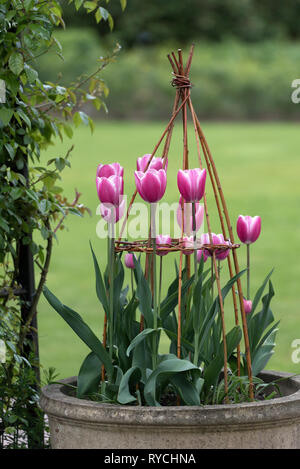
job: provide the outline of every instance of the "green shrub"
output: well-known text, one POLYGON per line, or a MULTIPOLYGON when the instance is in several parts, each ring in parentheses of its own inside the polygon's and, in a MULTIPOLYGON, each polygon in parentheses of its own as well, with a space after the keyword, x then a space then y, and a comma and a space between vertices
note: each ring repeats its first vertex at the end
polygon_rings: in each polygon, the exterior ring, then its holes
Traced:
MULTIPOLYGON (((291 102, 291 83, 299 74, 300 48, 298 43, 270 41, 256 44, 244 44, 237 42, 228 41, 221 43, 196 43, 191 73, 191 80, 194 85, 192 90, 194 106, 198 109, 202 118, 245 119, 292 119, 299 117, 299 108, 291 102)), ((168 118, 174 90, 171 85, 171 68, 166 56, 174 48, 174 44, 157 47, 152 47, 123 50, 118 59, 118 68, 114 64, 103 72, 103 78, 109 83, 111 93, 106 101, 112 118, 125 118, 164 119, 168 118)), ((41 75, 46 74, 49 80, 54 80, 62 71, 62 83, 72 80, 78 73, 78 68, 84 64, 84 69, 88 74, 95 59, 106 52, 98 44, 98 36, 92 29, 72 29, 57 35, 63 46, 66 61, 63 62, 57 57, 51 61, 51 68, 46 60, 41 63, 41 75), (72 58, 80 55, 80 63, 72 58)))

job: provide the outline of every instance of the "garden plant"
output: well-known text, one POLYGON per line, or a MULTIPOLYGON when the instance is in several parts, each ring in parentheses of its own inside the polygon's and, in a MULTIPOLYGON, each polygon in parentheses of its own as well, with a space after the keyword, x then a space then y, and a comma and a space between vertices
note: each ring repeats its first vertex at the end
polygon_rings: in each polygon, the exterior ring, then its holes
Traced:
MULTIPOLYGON (((63 229, 66 216, 70 213, 82 216, 86 209, 79 201, 80 194, 76 189, 74 201, 67 200, 59 183, 62 171, 69 166, 73 146, 63 155, 58 155, 53 147, 55 139, 72 138, 73 128, 83 123, 93 129, 93 121, 81 108, 87 102, 93 103, 96 109, 105 108, 104 98, 109 91, 101 76, 101 71, 115 59, 119 46, 107 57, 95 57, 95 70, 88 75, 84 73, 67 86, 61 86, 59 82, 41 81, 39 74, 39 58, 53 51, 63 59, 61 46, 55 35, 55 28, 65 28, 60 1, 22 0, 0 0, 0 73, 1 87, 0 124, 0 344, 0 448, 43 447, 43 414, 37 404, 39 395, 40 379, 36 314, 39 301, 50 265, 53 243, 59 230, 63 229), (42 159, 42 152, 48 148, 53 150, 53 157, 46 162, 42 159)), ((71 0, 77 10, 82 7, 87 13, 92 13, 98 23, 102 20, 113 26, 113 18, 100 1, 87 2, 71 0)), ((45 373, 45 380, 53 380, 53 369, 45 373)))
POLYGON ((135 174, 136 189, 126 211, 124 196, 124 169, 118 162, 99 165, 96 171, 96 187, 101 206, 101 213, 107 224, 107 267, 102 273, 94 249, 91 245, 96 279, 96 294, 105 313, 102 342, 79 314, 61 302, 48 288, 44 287, 44 294, 49 303, 71 327, 90 350, 80 367, 76 384, 67 384, 78 398, 95 400, 107 404, 149 406, 195 406, 252 402, 277 396, 277 388, 265 382, 260 376, 273 352, 278 325, 275 321, 270 305, 274 292, 269 273, 254 296, 250 298, 250 247, 260 237, 261 221, 259 216, 239 216, 236 227, 240 242, 247 247, 247 267, 240 271, 237 254, 241 245, 236 243, 217 169, 191 101, 191 85, 189 76, 194 49, 192 45, 185 67, 183 61, 181 50, 168 56, 173 72, 172 85, 177 89, 172 116, 152 153, 138 158, 135 174), (165 193, 168 179, 168 155, 175 118, 180 115, 183 120, 183 167, 177 173, 178 199, 177 219, 181 232, 178 238, 171 237, 169 233, 160 233, 156 218, 158 207, 165 193), (149 213, 149 235, 147 239, 130 241, 122 236, 137 194, 147 204, 149 213), (187 124, 189 110, 191 115, 197 146, 198 166, 190 170, 187 124), (175 262, 174 280, 167 287, 167 295, 162 300, 163 264, 175 254, 180 256, 175 262), (213 232, 206 193, 210 182, 221 229, 220 235, 213 232), (159 346, 163 334, 169 338, 169 353, 162 353, 159 346), (130 269, 131 287, 124 285, 125 268, 130 269), (234 326, 228 330, 229 309, 233 309, 234 326), (196 235, 203 226, 205 216, 208 232, 196 235), (227 296, 232 294, 232 306, 227 307, 227 296), (163 141, 164 145, 160 157, 155 156, 163 141), (118 238, 115 233, 118 222, 121 226, 118 238), (243 280, 246 286, 246 295, 243 294, 243 280), (224 272, 227 264, 229 280, 224 272))

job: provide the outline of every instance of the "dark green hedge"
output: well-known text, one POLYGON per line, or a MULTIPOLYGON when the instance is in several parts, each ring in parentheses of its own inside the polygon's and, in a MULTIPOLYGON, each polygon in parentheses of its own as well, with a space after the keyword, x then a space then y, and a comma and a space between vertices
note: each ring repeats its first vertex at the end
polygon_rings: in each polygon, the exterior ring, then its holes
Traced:
MULTIPOLYGON (((191 77, 194 86, 192 91, 194 104, 201 115, 206 118, 253 119, 265 118, 280 119, 295 119, 300 117, 300 105, 291 103, 291 84, 294 79, 299 78, 300 43, 270 41, 254 44, 247 44, 230 41, 215 44, 196 41, 191 77)), ((166 118, 169 114, 175 90, 171 86, 171 69, 166 56, 172 49, 174 44, 168 46, 140 48, 121 51, 116 64, 113 64, 102 73, 110 89, 110 93, 106 101, 112 118, 136 118, 155 119, 166 118)), ((41 61, 40 67, 45 79, 53 80, 62 71, 61 83, 65 83, 84 71, 88 73, 96 57, 106 53, 98 44, 97 34, 93 30, 71 29, 57 35, 63 45, 65 62, 54 56, 41 61)))

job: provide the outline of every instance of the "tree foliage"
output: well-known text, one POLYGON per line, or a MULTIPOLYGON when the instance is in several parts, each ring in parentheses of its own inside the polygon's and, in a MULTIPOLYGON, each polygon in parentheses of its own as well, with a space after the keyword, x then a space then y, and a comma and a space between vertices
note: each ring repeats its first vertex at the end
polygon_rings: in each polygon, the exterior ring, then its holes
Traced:
MULTIPOLYGON (((36 402, 33 377, 34 373, 29 373, 27 368, 35 364, 24 350, 29 347, 28 336, 50 264, 53 240, 58 230, 63 228, 66 216, 70 213, 82 216, 86 209, 79 201, 80 194, 76 191, 74 201, 68 201, 59 184, 62 171, 70 165, 71 146, 65 155, 56 154, 54 146, 56 139, 72 138, 74 128, 81 124, 88 125, 93 131, 93 120, 81 109, 84 102, 91 101, 97 109, 105 108, 104 98, 109 90, 101 77, 101 70, 117 57, 118 47, 107 57, 95 57, 94 71, 89 75, 82 74, 78 79, 66 86, 40 79, 38 69, 38 58, 52 50, 62 57, 62 48, 54 33, 56 28, 65 28, 60 1, 53 0, 0 0, 0 76, 1 84, 0 125, 0 340, 5 352, 0 365, 1 398, 0 417, 0 444, 9 424, 21 424, 27 433, 33 426, 31 409, 27 418, 15 406, 26 405, 17 392, 23 382, 27 382, 26 404, 36 402), (38 274, 36 291, 29 305, 25 302, 22 292, 24 285, 20 284, 21 259, 19 254, 24 246, 29 246, 38 274), (52 147, 53 157, 46 163, 42 157, 42 151, 52 147), (26 317, 20 312, 26 306, 26 317)), ((101 1, 84 2, 84 7, 87 12, 94 10, 97 22, 101 17, 113 26, 112 16, 101 1)), ((83 2, 70 0, 69 4, 78 9, 83 2)))

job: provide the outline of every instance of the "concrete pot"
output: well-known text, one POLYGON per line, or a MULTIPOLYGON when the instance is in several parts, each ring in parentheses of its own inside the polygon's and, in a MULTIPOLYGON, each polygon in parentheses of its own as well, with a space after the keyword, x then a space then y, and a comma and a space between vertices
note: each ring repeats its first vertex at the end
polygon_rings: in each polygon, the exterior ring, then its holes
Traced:
MULTIPOLYGON (((280 386, 283 396, 272 400, 232 405, 165 407, 144 407, 103 404, 68 396, 63 385, 55 384, 43 387, 40 402, 41 407, 48 416, 50 427, 52 449, 192 449, 251 448, 300 449, 300 377, 291 377, 289 373, 269 372, 262 373, 261 377, 267 382, 276 380, 283 377, 288 379, 281 382, 280 386)), ((62 382, 76 384, 76 378, 69 378, 62 382)))

